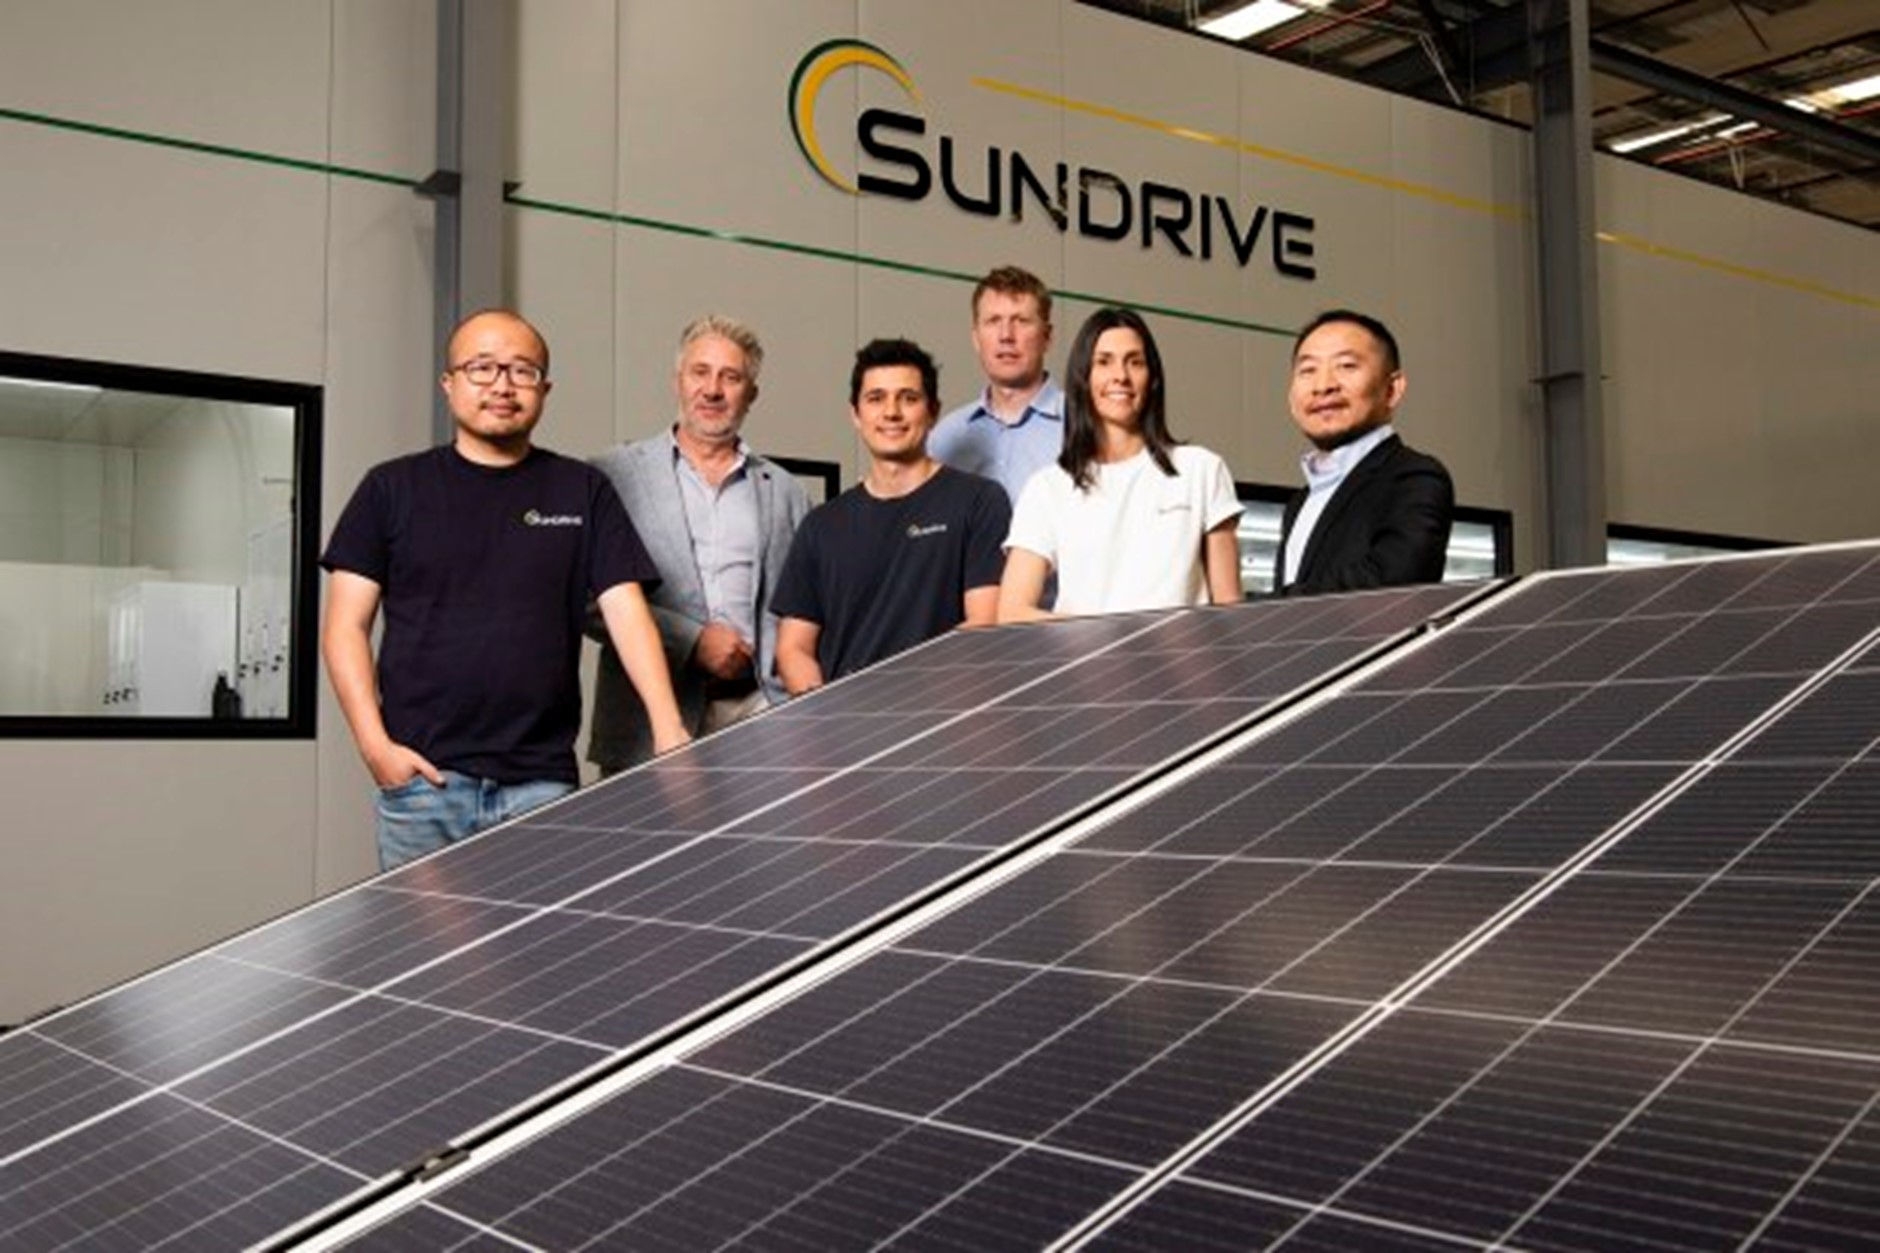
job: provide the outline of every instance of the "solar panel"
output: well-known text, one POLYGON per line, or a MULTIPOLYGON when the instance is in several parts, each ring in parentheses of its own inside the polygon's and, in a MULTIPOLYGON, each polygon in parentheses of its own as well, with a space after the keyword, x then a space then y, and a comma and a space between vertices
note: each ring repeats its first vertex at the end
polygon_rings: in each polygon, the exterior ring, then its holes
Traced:
POLYGON ((1046 630, 958 633, 549 808, 306 909, 0 1039, 0 1249, 201 1247, 290 1239, 297 1226, 400 1188, 458 1153, 685 1029, 990 867, 1307 686, 1475 594, 1436 587, 1409 594, 1071 622, 1046 630))
MULTIPOLYGON (((1180 1248, 1571 1248, 1854 1247, 1880 1229, 1880 1012, 1870 986, 1880 949, 1871 835, 1880 731, 1880 568, 1869 545, 1622 572, 1578 572, 1538 578, 1183 766, 856 951, 783 997, 676 1043, 590 1107, 425 1190, 423 1202, 362 1233, 358 1248, 404 1248, 422 1224, 540 1247, 862 1246, 1180 1248)), ((1013 717, 946 751, 971 762, 1048 758, 1050 727, 1132 759, 1099 717, 1044 724, 1013 717)))

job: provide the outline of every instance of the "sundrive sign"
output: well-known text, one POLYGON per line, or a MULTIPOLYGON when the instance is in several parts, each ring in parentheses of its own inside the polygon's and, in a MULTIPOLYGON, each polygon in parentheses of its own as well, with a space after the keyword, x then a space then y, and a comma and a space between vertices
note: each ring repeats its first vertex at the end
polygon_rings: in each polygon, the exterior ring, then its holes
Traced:
POLYGON ((1114 243, 1136 238, 1143 249, 1166 247, 1181 256, 1206 262, 1231 257, 1244 269, 1259 258, 1284 277, 1308 281, 1316 279, 1314 221, 1312 217, 1261 203, 1242 209, 1226 196, 1147 179, 1129 180, 1111 171, 1079 163, 1034 161, 1015 148, 965 144, 949 133, 931 135, 924 115, 885 108, 867 108, 856 117, 853 136, 864 158, 852 182, 831 163, 821 138, 818 103, 824 85, 838 73, 850 69, 880 72, 897 85, 916 109, 922 105, 921 95, 905 68, 881 47, 847 38, 821 43, 801 58, 791 79, 788 104, 794 137, 805 159, 826 184, 850 196, 879 195, 918 203, 938 189, 956 208, 973 215, 1022 222, 1030 210, 1043 214, 1061 232, 1114 243))

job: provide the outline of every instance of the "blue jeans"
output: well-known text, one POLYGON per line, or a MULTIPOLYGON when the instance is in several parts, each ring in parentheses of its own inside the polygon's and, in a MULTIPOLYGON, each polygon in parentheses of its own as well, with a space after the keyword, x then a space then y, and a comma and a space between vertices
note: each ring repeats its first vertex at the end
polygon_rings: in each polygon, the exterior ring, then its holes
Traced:
POLYGON ((380 790, 376 798, 378 847, 382 872, 437 850, 488 827, 520 815, 574 791, 572 784, 551 780, 507 785, 446 770, 444 787, 435 786, 420 775, 399 786, 380 790))

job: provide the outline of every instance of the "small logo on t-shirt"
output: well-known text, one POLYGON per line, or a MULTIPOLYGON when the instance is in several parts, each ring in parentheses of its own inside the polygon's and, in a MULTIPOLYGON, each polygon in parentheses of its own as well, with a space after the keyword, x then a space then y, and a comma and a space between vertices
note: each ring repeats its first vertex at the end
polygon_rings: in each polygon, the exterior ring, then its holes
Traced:
POLYGON ((907 529, 906 534, 909 539, 916 539, 931 535, 947 533, 948 527, 947 523, 923 524, 910 524, 907 529))
POLYGON ((544 514, 535 509, 529 509, 522 516, 523 524, 533 527, 578 527, 584 524, 582 515, 558 514, 544 514))

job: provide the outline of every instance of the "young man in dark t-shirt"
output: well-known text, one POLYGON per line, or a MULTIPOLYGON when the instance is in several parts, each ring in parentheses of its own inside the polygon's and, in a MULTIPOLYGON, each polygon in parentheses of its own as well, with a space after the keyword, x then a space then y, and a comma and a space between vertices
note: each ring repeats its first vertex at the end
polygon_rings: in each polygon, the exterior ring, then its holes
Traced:
POLYGON ((798 530, 770 606, 778 617, 777 670, 787 690, 795 696, 960 625, 990 624, 994 618, 1011 504, 994 481, 945 467, 928 455, 925 444, 938 408, 937 369, 930 355, 908 339, 873 340, 858 352, 851 378, 852 421, 871 458, 862 483, 809 513, 798 530))
POLYGON ((547 347, 533 327, 512 312, 486 311, 466 319, 451 336, 443 387, 456 425, 453 443, 379 465, 367 474, 336 525, 321 563, 331 573, 321 647, 337 695, 368 770, 378 786, 378 843, 384 870, 567 793, 579 782, 572 747, 580 719, 578 659, 587 606, 595 600, 651 720, 660 752, 686 742, 659 640, 642 588, 659 577, 611 484, 586 464, 531 445, 549 388, 547 347), (382 606, 386 622, 375 672, 369 634, 382 606))

